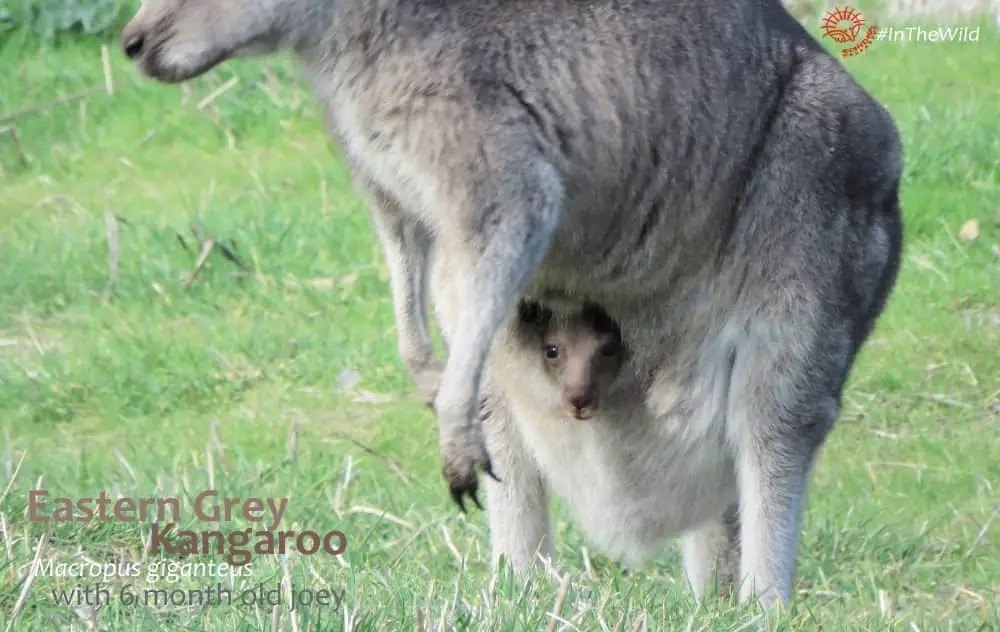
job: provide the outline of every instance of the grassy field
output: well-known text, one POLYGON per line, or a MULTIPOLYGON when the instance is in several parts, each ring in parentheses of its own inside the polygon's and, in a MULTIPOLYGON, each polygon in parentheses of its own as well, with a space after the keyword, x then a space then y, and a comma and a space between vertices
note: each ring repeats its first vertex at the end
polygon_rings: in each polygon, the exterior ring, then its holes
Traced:
MULTIPOLYGON (((490 577, 487 527, 483 513, 458 514, 440 477, 435 420, 416 400, 396 352, 386 270, 365 211, 321 125, 313 100, 288 60, 231 63, 182 88, 140 79, 112 42, 113 95, 106 94, 99 41, 73 40, 47 46, 17 32, 0 41, 0 116, 96 86, 88 97, 16 117, 17 144, 0 134, 0 464, 0 626, 8 630, 253 630, 546 629, 564 578, 569 582, 557 630, 729 630, 763 623, 755 609, 714 602, 694 606, 674 547, 645 569, 627 574, 587 545, 564 508, 557 505, 558 566, 525 582, 490 577), (328 589, 338 600, 323 606, 273 608, 269 599, 211 605, 154 603, 125 603, 120 597, 147 589, 149 525, 132 522, 42 523, 28 521, 28 492, 37 487, 59 496, 179 497, 181 528, 197 528, 190 502, 205 488, 233 497, 288 498, 282 529, 344 532, 349 542, 344 556, 255 556, 251 574, 182 578, 150 585, 173 592, 221 584, 235 591, 289 581, 296 591, 328 589), (140 562, 143 575, 105 581, 112 598, 99 607, 55 603, 61 591, 95 584, 95 578, 30 576, 35 557, 44 562, 140 562), (193 279, 199 244, 194 234, 229 246, 246 271, 215 249, 193 279)), ((895 115, 905 144, 905 260, 895 295, 851 377, 842 418, 815 470, 802 536, 797 594, 789 613, 768 622, 773 629, 1000 629, 1000 168, 1000 41, 991 22, 983 22, 978 43, 881 43, 844 63, 895 115)), ((250 527, 243 518, 223 528, 250 527)))

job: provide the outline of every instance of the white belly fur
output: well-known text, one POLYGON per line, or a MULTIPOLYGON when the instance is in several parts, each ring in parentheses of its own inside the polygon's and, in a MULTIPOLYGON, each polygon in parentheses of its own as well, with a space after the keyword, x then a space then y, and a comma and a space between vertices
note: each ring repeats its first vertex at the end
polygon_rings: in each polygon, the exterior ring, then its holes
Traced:
POLYGON ((498 344, 491 360, 513 410, 515 420, 550 489, 565 501, 586 535, 609 556, 636 567, 662 550, 667 540, 721 516, 725 509, 736 500, 736 481, 726 435, 725 411, 728 364, 721 344, 709 346, 696 361, 701 369, 697 378, 684 389, 661 376, 643 403, 640 397, 623 395, 593 418, 583 421, 570 418, 558 405, 559 390, 527 353, 498 344))

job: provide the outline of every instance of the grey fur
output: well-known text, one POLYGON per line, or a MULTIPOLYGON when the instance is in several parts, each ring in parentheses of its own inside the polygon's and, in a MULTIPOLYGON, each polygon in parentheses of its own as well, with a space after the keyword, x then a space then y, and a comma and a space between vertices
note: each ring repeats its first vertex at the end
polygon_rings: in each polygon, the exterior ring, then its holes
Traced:
POLYGON ((519 570, 552 551, 547 510, 549 488, 565 499, 590 537, 628 563, 640 563, 673 535, 685 535, 685 568, 699 596, 718 556, 743 600, 756 594, 765 604, 790 598, 805 491, 813 459, 837 418, 843 384, 895 283, 902 241, 898 194, 902 158, 892 118, 775 0, 147 0, 121 37, 143 71, 165 82, 185 81, 234 56, 292 49, 305 64, 333 135, 339 140, 356 182, 370 193, 370 209, 389 262, 401 357, 439 418, 443 470, 457 501, 477 490, 476 464, 496 465, 501 480, 486 479, 493 555, 507 554, 519 570), (534 378, 538 353, 511 337, 513 309, 519 298, 549 300, 599 303, 620 325, 629 353, 629 372, 596 416, 583 425, 554 414, 556 393, 534 378), (427 333, 427 288, 450 353, 444 365, 434 359, 427 333), (477 423, 481 397, 486 423, 477 423))

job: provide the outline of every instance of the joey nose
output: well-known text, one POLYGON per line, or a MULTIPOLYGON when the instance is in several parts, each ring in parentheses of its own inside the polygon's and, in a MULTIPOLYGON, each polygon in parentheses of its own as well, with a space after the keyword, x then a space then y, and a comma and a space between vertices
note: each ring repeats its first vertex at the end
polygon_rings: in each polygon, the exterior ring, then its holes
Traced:
POLYGON ((581 410, 589 406, 593 403, 593 399, 590 393, 571 397, 570 402, 575 409, 581 410))
POLYGON ((143 48, 144 40, 143 36, 139 34, 134 34, 126 37, 123 41, 123 49, 126 55, 131 59, 133 59, 141 53, 143 48))

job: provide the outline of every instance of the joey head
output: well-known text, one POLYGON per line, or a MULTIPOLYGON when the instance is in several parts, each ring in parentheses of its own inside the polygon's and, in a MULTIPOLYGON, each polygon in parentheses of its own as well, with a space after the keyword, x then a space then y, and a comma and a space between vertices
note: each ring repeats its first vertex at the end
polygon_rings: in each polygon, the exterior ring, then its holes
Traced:
POLYGON ((594 304, 585 304, 581 309, 565 314, 558 314, 540 304, 524 302, 520 307, 522 322, 530 327, 540 348, 540 355, 548 373, 560 387, 560 406, 572 417, 579 420, 588 420, 598 412, 625 359, 625 350, 618 325, 604 310, 594 304))

